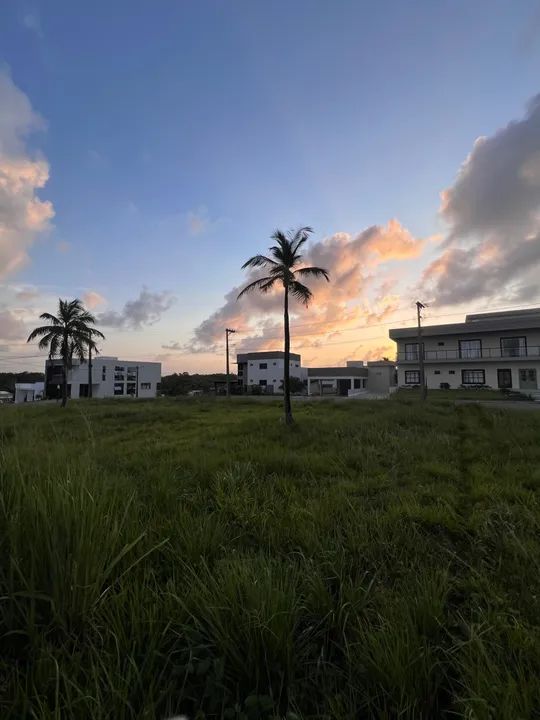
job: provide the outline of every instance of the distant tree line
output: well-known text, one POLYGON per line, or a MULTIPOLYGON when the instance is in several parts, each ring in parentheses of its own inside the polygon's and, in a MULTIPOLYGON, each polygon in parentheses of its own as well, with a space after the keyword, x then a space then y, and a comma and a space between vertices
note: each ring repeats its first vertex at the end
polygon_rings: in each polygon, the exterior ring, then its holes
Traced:
MULTIPOLYGON (((163 376, 161 380, 161 394, 173 396, 186 394, 194 390, 200 390, 203 392, 213 392, 215 388, 215 382, 222 383, 224 389, 227 376, 223 373, 207 374, 191 374, 184 372, 163 376)), ((237 376, 231 373, 230 377, 231 385, 235 385, 237 380, 237 376)))
POLYGON ((7 391, 13 393, 15 392, 15 383, 31 383, 43 381, 45 378, 44 373, 38 372, 22 372, 18 373, 4 372, 0 374, 0 391, 7 391))

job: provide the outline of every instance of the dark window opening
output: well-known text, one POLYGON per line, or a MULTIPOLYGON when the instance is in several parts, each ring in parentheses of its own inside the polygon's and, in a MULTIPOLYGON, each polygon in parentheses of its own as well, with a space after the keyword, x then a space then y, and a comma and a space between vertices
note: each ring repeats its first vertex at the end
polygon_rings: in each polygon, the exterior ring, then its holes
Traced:
POLYGON ((460 358, 465 359, 473 359, 482 357, 482 349, 481 340, 477 339, 472 340, 459 340, 459 350, 460 358))
POLYGON ((419 349, 418 343, 405 343, 405 360, 418 360, 418 347, 419 349))
POLYGON ((515 337, 500 338, 501 352, 502 357, 521 357, 527 355, 527 345, 525 336, 515 337))
POLYGON ((267 369, 267 363, 259 363, 259 369, 267 369))
POLYGON ((481 385, 485 384, 485 371, 476 369, 475 370, 465 369, 462 372, 462 384, 467 385, 481 385))
POLYGON ((420 382, 420 372, 415 370, 416 371, 405 371, 405 383, 408 384, 419 384, 420 382))

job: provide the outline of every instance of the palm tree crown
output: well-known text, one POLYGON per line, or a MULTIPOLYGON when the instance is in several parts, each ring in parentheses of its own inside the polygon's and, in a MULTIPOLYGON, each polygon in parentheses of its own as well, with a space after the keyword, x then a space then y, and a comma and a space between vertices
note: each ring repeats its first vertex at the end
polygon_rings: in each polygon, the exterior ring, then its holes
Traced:
POLYGON ((81 361, 85 359, 85 350, 89 348, 95 351, 97 338, 104 339, 104 335, 98 330, 91 326, 95 324, 96 320, 94 316, 86 310, 79 299, 70 301, 59 299, 58 314, 42 313, 40 319, 48 321, 48 324, 35 328, 29 336, 27 342, 31 342, 40 336, 39 349, 49 349, 49 358, 58 357, 71 360, 75 354, 81 361))
POLYGON ((241 269, 261 267, 268 270, 269 274, 249 284, 239 293, 238 298, 256 289, 264 293, 273 288, 276 282, 280 283, 289 293, 307 307, 313 296, 311 290, 297 279, 310 277, 319 278, 323 277, 329 282, 329 273, 323 268, 312 266, 298 268, 303 256, 299 251, 306 242, 313 231, 311 227, 307 226, 294 231, 283 232, 277 229, 271 237, 276 243, 269 248, 271 257, 264 255, 255 255, 245 262, 241 269))
POLYGON ((49 349, 49 358, 60 357, 62 361, 62 407, 66 406, 68 394, 68 383, 67 379, 68 371, 72 366, 72 361, 74 356, 78 357, 81 361, 85 361, 85 351, 88 350, 89 362, 89 397, 91 397, 91 351, 97 351, 96 339, 100 338, 104 339, 104 335, 93 326, 96 321, 95 317, 86 310, 79 299, 70 301, 59 299, 58 314, 44 313, 40 315, 40 319, 48 322, 48 324, 35 328, 29 336, 27 342, 30 342, 39 337, 39 349, 49 349))

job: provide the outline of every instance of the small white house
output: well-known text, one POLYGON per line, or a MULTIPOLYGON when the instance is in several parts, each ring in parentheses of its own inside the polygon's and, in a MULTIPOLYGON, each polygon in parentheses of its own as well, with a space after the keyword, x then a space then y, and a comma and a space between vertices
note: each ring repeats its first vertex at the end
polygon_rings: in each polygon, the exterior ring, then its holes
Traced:
POLYGON ((45 383, 42 381, 39 382, 31 383, 15 383, 15 396, 14 401, 16 404, 26 402, 32 402, 42 400, 44 396, 45 383))

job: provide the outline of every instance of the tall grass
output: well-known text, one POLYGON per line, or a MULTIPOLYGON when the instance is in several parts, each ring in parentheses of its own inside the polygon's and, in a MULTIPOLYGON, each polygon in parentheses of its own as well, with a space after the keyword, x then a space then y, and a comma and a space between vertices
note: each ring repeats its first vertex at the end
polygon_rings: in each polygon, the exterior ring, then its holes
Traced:
POLYGON ((540 704, 540 417, 533 413, 505 413, 436 400, 422 408, 413 397, 387 403, 323 403, 299 405, 292 433, 279 422, 280 403, 177 401, 120 403, 97 401, 74 403, 63 412, 54 407, 5 408, 0 414, 0 717, 4 718, 159 719, 185 712, 190 717, 253 720, 260 718, 534 718, 540 704))

